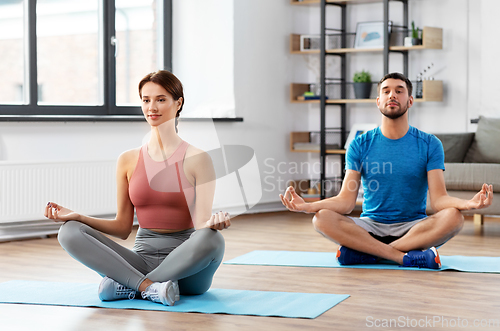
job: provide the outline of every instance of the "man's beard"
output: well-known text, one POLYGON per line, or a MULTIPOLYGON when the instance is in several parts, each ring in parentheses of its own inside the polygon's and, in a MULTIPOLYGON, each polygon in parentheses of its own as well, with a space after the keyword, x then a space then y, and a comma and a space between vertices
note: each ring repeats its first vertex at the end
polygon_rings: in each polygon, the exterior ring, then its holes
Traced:
POLYGON ((396 119, 404 115, 407 111, 409 107, 408 108, 408 104, 403 108, 399 102, 392 100, 394 101, 388 101, 383 109, 380 110, 383 115, 390 119, 396 119), (390 103, 397 103, 398 107, 399 105, 399 110, 393 113, 389 113, 387 109, 387 104, 390 103))

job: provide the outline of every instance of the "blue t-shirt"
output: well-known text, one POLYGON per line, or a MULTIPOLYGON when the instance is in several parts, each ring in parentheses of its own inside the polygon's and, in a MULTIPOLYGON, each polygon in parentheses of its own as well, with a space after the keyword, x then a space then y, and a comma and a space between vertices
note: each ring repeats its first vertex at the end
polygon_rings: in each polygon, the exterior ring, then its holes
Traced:
POLYGON ((409 130, 402 138, 393 140, 385 137, 379 127, 357 137, 349 146, 346 157, 346 169, 357 171, 361 173, 364 196, 362 217, 368 217, 378 222, 384 223, 407 222, 426 217, 426 203, 428 186, 427 177, 427 172, 434 169, 444 169, 444 151, 441 143, 433 134, 428 134, 410 126, 409 130))

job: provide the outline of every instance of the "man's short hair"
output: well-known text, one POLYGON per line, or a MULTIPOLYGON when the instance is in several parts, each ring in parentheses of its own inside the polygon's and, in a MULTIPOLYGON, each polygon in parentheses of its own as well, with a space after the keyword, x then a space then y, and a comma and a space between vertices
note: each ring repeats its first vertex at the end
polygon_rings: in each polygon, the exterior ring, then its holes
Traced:
POLYGON ((396 79, 404 81, 406 85, 408 92, 408 96, 412 96, 412 90, 413 90, 411 81, 404 75, 400 73, 396 72, 392 73, 390 73, 385 75, 379 82, 377 86, 377 95, 380 95, 380 87, 383 82, 388 79, 396 79))

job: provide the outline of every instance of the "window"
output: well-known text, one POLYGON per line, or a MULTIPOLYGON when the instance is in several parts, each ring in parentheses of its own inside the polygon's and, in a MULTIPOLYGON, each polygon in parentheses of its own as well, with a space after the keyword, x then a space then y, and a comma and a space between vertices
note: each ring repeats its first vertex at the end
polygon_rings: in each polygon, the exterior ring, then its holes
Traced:
POLYGON ((138 82, 146 73, 163 68, 171 70, 171 20, 172 0, 2 0, 0 4, 0 109, 0 119, 29 120, 59 119, 66 120, 105 120, 134 119, 143 120, 137 88, 138 82))
POLYGON ((25 65, 24 61, 25 47, 25 34, 23 18, 23 5, 22 1, 3 1, 0 7, 0 77, 0 104, 25 104, 27 100, 25 93, 25 65))
POLYGON ((36 22, 38 99, 38 105, 103 105, 103 97, 102 90, 103 82, 102 65, 102 53, 100 49, 102 30, 99 15, 99 0, 80 1, 68 0, 37 0, 36 13, 37 18, 36 22))
POLYGON ((116 100, 118 105, 140 105, 137 87, 139 82, 146 73, 154 71, 161 67, 163 62, 161 38, 162 36, 162 16, 158 14, 158 8, 161 8, 161 1, 149 0, 135 1, 137 0, 116 0, 115 26, 117 42, 116 57, 116 100))

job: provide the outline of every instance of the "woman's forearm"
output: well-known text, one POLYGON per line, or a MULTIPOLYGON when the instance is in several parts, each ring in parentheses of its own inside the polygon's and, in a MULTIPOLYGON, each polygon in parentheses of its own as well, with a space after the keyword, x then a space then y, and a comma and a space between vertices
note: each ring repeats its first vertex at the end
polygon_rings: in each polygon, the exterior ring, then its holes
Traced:
POLYGON ((123 239, 127 239, 131 232, 133 223, 133 220, 110 219, 99 218, 80 214, 78 216, 75 220, 85 224, 101 232, 123 239))

